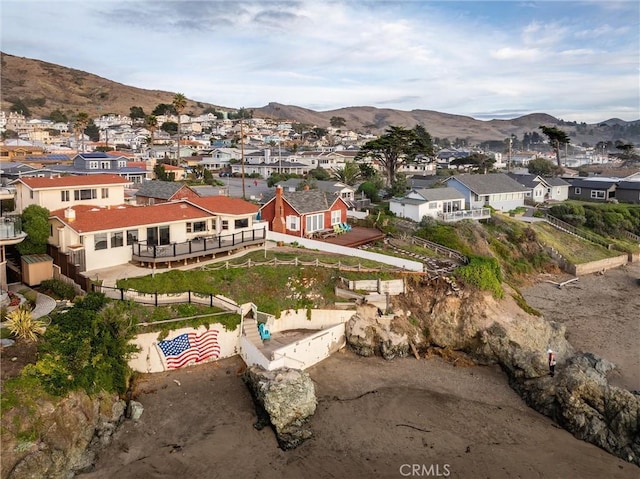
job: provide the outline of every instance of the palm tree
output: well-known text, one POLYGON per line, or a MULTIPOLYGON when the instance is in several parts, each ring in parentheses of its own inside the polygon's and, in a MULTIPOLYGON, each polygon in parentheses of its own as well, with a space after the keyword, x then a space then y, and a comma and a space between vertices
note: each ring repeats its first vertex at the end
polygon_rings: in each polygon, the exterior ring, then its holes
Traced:
POLYGON ((144 122, 145 128, 150 131, 150 138, 149 145, 151 151, 153 148, 155 131, 157 130, 158 125, 158 121, 156 115, 146 115, 144 122))
POLYGON ((339 167, 332 170, 332 178, 333 178, 347 185, 352 186, 356 184, 361 178, 361 172, 359 167, 356 163, 352 162, 346 162, 343 167, 339 167))
POLYGON ((81 151, 84 152, 84 132, 87 127, 89 123, 89 117, 87 113, 81 112, 77 116, 74 124, 74 131, 80 135, 81 147, 81 151))
POLYGON ((186 108, 187 102, 185 95, 181 93, 178 93, 174 96, 172 104, 178 116, 178 143, 177 160, 177 164, 179 164, 180 156, 180 149, 181 129, 181 125, 180 116, 182 111, 186 108))

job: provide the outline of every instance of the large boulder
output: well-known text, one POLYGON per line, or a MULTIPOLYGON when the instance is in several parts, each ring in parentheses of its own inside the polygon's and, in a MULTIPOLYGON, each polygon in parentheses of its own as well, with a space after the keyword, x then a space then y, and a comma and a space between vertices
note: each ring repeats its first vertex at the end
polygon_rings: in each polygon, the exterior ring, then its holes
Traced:
POLYGON ((382 356, 386 359, 390 359, 407 356, 410 348, 408 335, 396 327, 396 318, 390 318, 381 315, 378 308, 369 304, 358 306, 357 313, 348 320, 345 326, 346 341, 350 348, 360 355, 366 357, 376 355, 382 356))
POLYGON ((546 377, 539 380, 516 381, 515 387, 530 406, 551 417, 578 438, 592 443, 619 457, 640 466, 640 397, 626 390, 609 385, 605 375, 616 366, 611 363, 591 353, 582 353, 574 356, 558 369, 554 378, 546 377))
POLYGON ((258 420, 255 427, 260 429, 269 424, 273 426, 280 447, 284 450, 293 449, 312 436, 312 432, 308 426, 308 421, 315 412, 317 404, 314 385, 309 375, 304 371, 286 368, 268 371, 258 366, 252 366, 245 371, 243 378, 251 393, 255 403, 258 420))

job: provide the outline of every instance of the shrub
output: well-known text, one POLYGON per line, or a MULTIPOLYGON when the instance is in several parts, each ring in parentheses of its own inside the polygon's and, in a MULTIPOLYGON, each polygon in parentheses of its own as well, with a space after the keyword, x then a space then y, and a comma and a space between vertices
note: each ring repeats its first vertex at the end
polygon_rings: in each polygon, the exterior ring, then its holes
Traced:
POLYGON ((51 296, 57 299, 63 299, 72 300, 75 298, 76 294, 75 288, 71 285, 57 279, 48 280, 42 281, 40 288, 43 293, 51 296))
POLYGON ((7 314, 7 326, 12 334, 21 339, 28 341, 34 341, 45 332, 45 324, 43 321, 33 318, 31 310, 28 306, 23 306, 7 314))
POLYGON ((498 298, 502 298, 504 294, 502 287, 502 275, 498 261, 494 258, 479 256, 471 256, 468 264, 456 269, 454 273, 456 277, 468 284, 473 285, 483 290, 491 291, 494 297, 498 298))

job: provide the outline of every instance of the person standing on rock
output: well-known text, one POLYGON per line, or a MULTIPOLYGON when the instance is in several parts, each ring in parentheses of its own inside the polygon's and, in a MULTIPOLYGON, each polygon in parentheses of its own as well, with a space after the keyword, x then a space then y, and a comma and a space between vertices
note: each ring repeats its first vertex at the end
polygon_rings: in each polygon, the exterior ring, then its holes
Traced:
POLYGON ((556 359, 555 352, 554 354, 553 350, 549 349, 547 353, 548 353, 548 362, 550 374, 551 377, 554 377, 555 373, 556 359))

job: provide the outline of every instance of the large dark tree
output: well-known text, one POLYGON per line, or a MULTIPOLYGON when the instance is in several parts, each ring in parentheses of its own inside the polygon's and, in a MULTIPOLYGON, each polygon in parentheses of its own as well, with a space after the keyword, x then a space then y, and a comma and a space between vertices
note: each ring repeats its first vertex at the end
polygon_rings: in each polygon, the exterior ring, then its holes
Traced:
POLYGON ((345 126, 346 126, 346 120, 342 117, 334 116, 330 118, 330 125, 334 128, 341 128, 345 126))
POLYGON ((129 116, 132 120, 139 119, 144 119, 146 115, 142 107, 138 106, 134 106, 130 107, 130 112, 129 116))
POLYGON ((543 125, 539 127, 547 138, 556 155, 557 162, 557 166, 561 168, 562 167, 560 155, 560 149, 565 145, 569 144, 570 139, 567 133, 561 130, 556 127, 549 127, 543 125))
POLYGON ((429 157, 433 155, 433 146, 430 135, 420 125, 410 131, 400 126, 390 126, 382 136, 365 144, 356 157, 356 161, 361 161, 367 158, 373 159, 384 169, 387 185, 393 184, 399 168, 405 164, 413 162, 420 156, 429 157))
POLYGON ((159 116, 176 114, 175 107, 171 104, 167 104, 161 103, 156 106, 152 112, 152 115, 159 116))
POLYGON ((528 168, 528 172, 532 174, 546 177, 551 176, 557 176, 563 173, 563 169, 559 167, 552 162, 546 159, 542 158, 537 158, 530 161, 527 166, 528 168))
POLYGON ((481 153, 475 152, 466 157, 457 158, 451 161, 451 165, 463 165, 468 167, 472 170, 481 173, 486 174, 488 170, 492 169, 494 164, 496 160, 493 158, 481 153))
POLYGON ((21 215, 22 229, 28 236, 20 243, 16 247, 21 255, 36 254, 46 253, 46 246, 50 231, 48 220, 49 216, 49 210, 43 207, 34 204, 25 208, 21 215))

